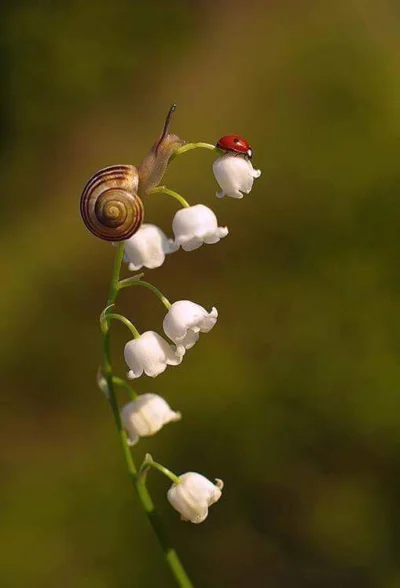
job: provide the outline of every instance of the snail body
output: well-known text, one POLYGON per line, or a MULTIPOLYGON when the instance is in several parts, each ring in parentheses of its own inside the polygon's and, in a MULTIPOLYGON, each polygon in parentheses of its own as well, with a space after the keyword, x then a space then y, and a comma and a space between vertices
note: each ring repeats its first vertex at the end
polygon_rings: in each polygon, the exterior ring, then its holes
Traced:
POLYGON ((144 216, 144 208, 143 203, 137 193, 139 181, 139 176, 136 167, 131 165, 114 165, 102 169, 97 172, 88 180, 81 195, 80 210, 83 221, 89 230, 96 236, 107 241, 122 241, 130 238, 141 226, 144 216))
POLYGON ((160 183, 167 168, 168 163, 176 148, 185 143, 179 137, 168 133, 169 124, 176 105, 172 105, 169 111, 161 135, 137 169, 134 165, 115 165, 104 168, 96 172, 87 182, 82 193, 80 203, 80 210, 82 218, 87 228, 96 236, 103 240, 117 242, 129 239, 140 227, 144 218, 144 206, 141 198, 147 195, 160 183))

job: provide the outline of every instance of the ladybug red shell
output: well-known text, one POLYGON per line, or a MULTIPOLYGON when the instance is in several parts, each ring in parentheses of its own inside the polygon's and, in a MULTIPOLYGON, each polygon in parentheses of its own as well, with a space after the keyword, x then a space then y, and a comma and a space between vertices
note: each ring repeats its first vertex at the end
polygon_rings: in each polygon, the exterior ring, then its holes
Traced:
POLYGON ((238 135, 227 135, 219 139, 216 145, 217 148, 223 151, 232 152, 243 155, 250 159, 251 159, 253 154, 252 149, 249 143, 242 137, 238 135))

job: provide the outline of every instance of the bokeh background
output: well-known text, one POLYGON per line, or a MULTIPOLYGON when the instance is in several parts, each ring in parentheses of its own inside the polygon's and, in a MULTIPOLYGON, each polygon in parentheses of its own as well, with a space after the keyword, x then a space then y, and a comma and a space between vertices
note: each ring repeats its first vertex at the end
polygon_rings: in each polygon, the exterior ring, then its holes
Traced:
MULTIPOLYGON (((162 268, 145 274, 172 299, 187 298, 220 310, 218 326, 188 353, 182 365, 153 380, 143 376, 137 383, 137 391, 163 394, 185 418, 133 450, 139 462, 146 451, 178 473, 190 470, 225 479, 226 493, 202 526, 183 524, 165 499, 168 481, 154 471, 149 487, 197 587, 339 588, 400 588, 400 402, 399 129, 400 125, 399 38, 400 12, 397 0, 273 1, 56 1, 2 3, 0 23, 1 123, 1 376, 0 585, 5 588, 141 588, 174 586, 147 521, 133 497, 108 405, 94 383, 101 350, 98 316, 105 303, 114 250, 85 231, 77 210, 84 181, 99 167, 116 163, 138 163, 158 135, 170 103, 178 103, 172 130, 186 140, 213 142, 226 133, 241 133, 253 144, 255 165, 264 173, 244 200, 216 199, 211 152, 193 151, 172 162, 165 182, 192 202, 210 205, 231 234, 219 244, 170 256, 162 268)), ((164 309, 148 290, 133 289, 122 292, 119 308, 143 330, 159 329, 164 309)), ((146 202, 147 219, 169 232, 176 205, 172 199, 159 195, 146 202)), ((114 324, 113 352, 117 373, 125 374, 122 352, 128 332, 114 324)))

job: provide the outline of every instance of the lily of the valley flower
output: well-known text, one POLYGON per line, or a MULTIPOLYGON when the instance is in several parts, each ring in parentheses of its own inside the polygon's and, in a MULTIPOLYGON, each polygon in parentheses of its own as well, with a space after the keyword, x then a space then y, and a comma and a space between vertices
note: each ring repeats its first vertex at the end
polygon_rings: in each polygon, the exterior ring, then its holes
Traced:
POLYGON ((205 333, 209 332, 217 322, 218 313, 214 306, 209 314, 202 306, 187 300, 182 300, 173 303, 163 321, 163 326, 165 334, 176 344, 178 348, 189 349, 194 346, 199 337, 200 332, 205 333))
POLYGON ((222 199, 225 195, 239 199, 243 198, 243 193, 248 194, 251 190, 253 185, 254 179, 260 177, 262 171, 254 169, 250 160, 242 156, 234 155, 228 153, 217 159, 213 165, 213 171, 216 179, 222 190, 216 193, 217 197, 222 199))
POLYGON ((175 215, 172 226, 175 237, 175 242, 177 246, 181 246, 185 251, 191 251, 200 247, 203 243, 210 244, 216 243, 228 234, 228 227, 218 227, 217 219, 213 211, 204 205, 197 205, 180 209, 175 215))
POLYGON ((130 445, 136 444, 140 437, 151 436, 158 432, 166 423, 177 421, 181 419, 181 414, 172 410, 166 401, 160 396, 155 394, 147 393, 139 396, 134 400, 125 405, 121 411, 121 418, 122 424, 128 434, 128 441, 130 445))
POLYGON ((206 518, 208 514, 208 507, 218 501, 222 495, 223 481, 216 478, 216 484, 214 484, 202 475, 194 472, 189 472, 179 476, 179 483, 174 483, 168 491, 167 497, 173 508, 181 514, 181 520, 188 521, 197 524, 203 522, 206 518))
POLYGON ((129 239, 125 241, 125 251, 124 260, 129 263, 129 270, 136 271, 144 267, 151 269, 159 267, 164 263, 165 255, 172 253, 180 247, 175 245, 173 240, 168 238, 160 228, 152 224, 143 224, 135 234, 129 239))
POLYGON ((185 349, 181 347, 179 350, 174 346, 169 344, 165 339, 153 331, 147 331, 139 337, 128 342, 125 346, 124 354, 125 360, 130 369, 128 373, 128 379, 134 379, 139 377, 144 373, 151 377, 155 377, 164 372, 168 365, 177 365, 181 363, 185 349))

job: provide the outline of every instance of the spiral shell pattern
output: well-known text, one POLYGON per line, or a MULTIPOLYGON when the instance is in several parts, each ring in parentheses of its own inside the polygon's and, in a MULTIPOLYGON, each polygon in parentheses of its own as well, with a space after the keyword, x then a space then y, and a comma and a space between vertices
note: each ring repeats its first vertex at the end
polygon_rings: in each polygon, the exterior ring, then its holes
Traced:
POLYGON ((141 226, 144 216, 144 209, 142 201, 137 194, 139 179, 137 169, 130 165, 114 165, 100 170, 91 177, 85 186, 81 196, 80 207, 81 216, 86 226, 93 234, 101 239, 109 241, 122 241, 130 238, 141 226))

